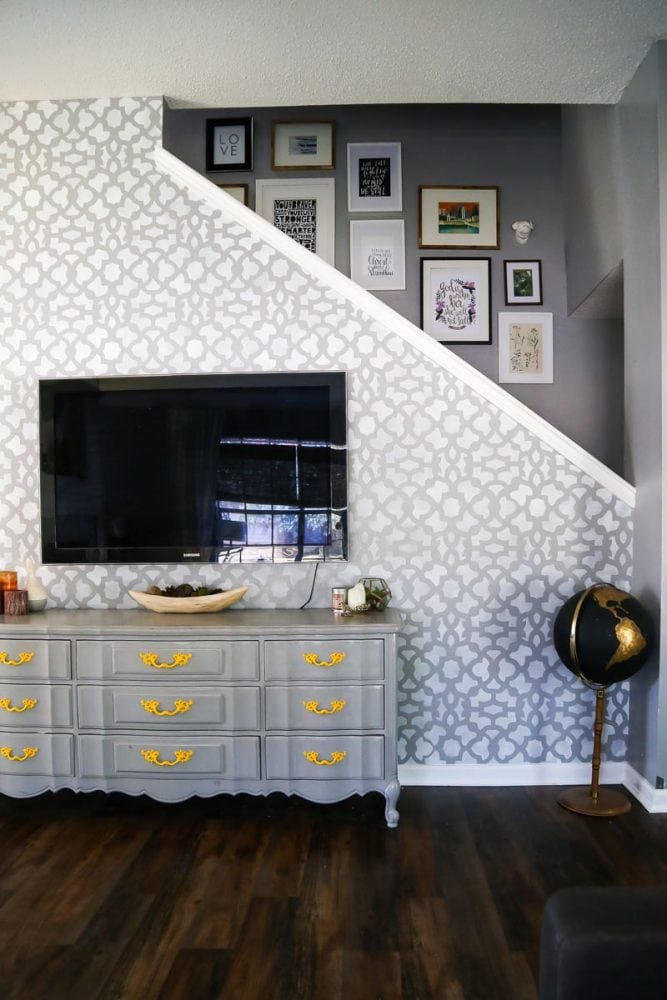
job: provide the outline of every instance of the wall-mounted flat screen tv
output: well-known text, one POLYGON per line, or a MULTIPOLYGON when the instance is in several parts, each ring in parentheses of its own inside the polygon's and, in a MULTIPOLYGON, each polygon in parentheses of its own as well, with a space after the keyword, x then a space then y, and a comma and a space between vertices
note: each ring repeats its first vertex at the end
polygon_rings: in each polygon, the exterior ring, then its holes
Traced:
POLYGON ((39 383, 40 417, 42 558, 45 563, 290 562, 347 558, 346 373, 320 373, 274 373, 46 380, 39 383))

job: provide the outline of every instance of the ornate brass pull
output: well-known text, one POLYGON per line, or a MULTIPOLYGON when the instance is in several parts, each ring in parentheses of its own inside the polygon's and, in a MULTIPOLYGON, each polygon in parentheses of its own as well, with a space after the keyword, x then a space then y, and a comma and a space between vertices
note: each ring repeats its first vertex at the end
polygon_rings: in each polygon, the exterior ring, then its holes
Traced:
POLYGON ((194 703, 194 700, 173 700, 174 710, 163 710, 159 708, 160 702, 157 700, 141 700, 140 703, 146 712, 158 716, 167 716, 171 717, 179 714, 183 714, 188 712, 194 703))
POLYGON ((0 700, 0 708, 7 712, 20 713, 34 709, 38 703, 38 699, 23 698, 22 707, 12 706, 10 698, 4 698, 0 700))
POLYGON ((175 652, 172 657, 172 662, 158 662, 158 653, 148 652, 139 654, 140 658, 145 665, 158 669, 173 669, 177 667, 186 665, 192 659, 192 653, 175 652))
POLYGON ((327 668, 332 667, 340 663, 345 659, 347 654, 344 652, 331 652, 329 660, 325 661, 318 660, 318 654, 313 652, 309 653, 304 653, 303 657, 306 663, 319 667, 323 667, 327 668))
POLYGON ((319 751, 304 751, 305 758, 310 762, 320 766, 332 766, 340 762, 345 759, 347 755, 347 751, 332 751, 330 759, 319 759, 319 751))
POLYGON ((331 700, 329 709, 319 707, 319 702, 315 701, 304 701, 303 704, 307 711, 319 715, 332 715, 342 711, 347 704, 346 700, 331 700))
POLYGON ((33 747, 25 747, 22 755, 14 755, 12 747, 5 746, 0 748, 0 754, 9 761, 18 762, 22 762, 35 757, 39 752, 39 748, 33 747))
POLYGON ((158 760, 160 752, 158 749, 140 750, 141 754, 147 762, 160 767, 165 766, 172 767, 190 760, 194 754, 194 750, 174 750, 174 760, 158 760))
POLYGON ((8 666, 20 666, 31 661, 35 655, 35 651, 21 652, 17 660, 10 659, 8 654, 4 651, 0 651, 0 664, 8 666))

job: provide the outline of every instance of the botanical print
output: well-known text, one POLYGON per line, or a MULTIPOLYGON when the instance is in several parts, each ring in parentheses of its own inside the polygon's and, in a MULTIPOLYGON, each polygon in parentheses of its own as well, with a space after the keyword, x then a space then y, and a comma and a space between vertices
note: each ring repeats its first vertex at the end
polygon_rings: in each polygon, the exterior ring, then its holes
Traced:
POLYGON ((447 233, 459 233, 478 234, 480 213, 479 202, 438 202, 438 232, 442 234, 447 233))
POLYGON ((461 331, 474 325, 477 314, 477 290, 475 281, 461 278, 450 278, 439 283, 435 289, 434 312, 435 323, 451 331, 461 331))
POLYGON ((296 199, 276 198, 273 203, 273 223, 277 228, 314 253, 316 249, 316 234, 317 204, 316 199, 296 199))
POLYGON ((359 159, 359 197, 391 197, 391 161, 389 157, 365 157, 359 159))
POLYGON ((531 297, 534 295, 533 273, 531 269, 517 268, 512 271, 513 293, 516 298, 531 297))
POLYGON ((543 331, 540 324, 522 323, 511 323, 509 331, 509 350, 510 372, 522 374, 526 373, 543 374, 543 331))

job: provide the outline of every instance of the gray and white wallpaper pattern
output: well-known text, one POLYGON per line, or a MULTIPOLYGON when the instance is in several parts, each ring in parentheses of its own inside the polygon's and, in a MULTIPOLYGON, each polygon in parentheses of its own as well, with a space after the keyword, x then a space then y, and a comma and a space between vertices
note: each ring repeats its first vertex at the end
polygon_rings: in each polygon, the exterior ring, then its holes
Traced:
MULTIPOLYGON (((331 585, 354 583, 361 574, 387 578, 407 622, 400 643, 400 757, 410 763, 571 762, 590 755, 593 696, 559 664, 550 639, 554 613, 564 599, 596 578, 630 586, 632 529, 631 510, 531 434, 388 329, 382 327, 212 206, 192 200, 153 165, 151 152, 160 141, 161 101, 153 98, 3 104, 0 114, 0 561, 16 566, 39 554, 37 381, 43 377, 263 370, 343 369, 348 372, 351 530, 350 563, 320 566, 313 606, 327 606, 331 585)), ((260 607, 299 606, 309 594, 312 566, 177 566, 43 567, 40 574, 53 602, 61 606, 130 607, 127 588, 178 577, 226 586, 251 585, 246 605, 260 607)), ((612 688, 605 732, 605 759, 624 760, 628 714, 627 686, 612 688)))

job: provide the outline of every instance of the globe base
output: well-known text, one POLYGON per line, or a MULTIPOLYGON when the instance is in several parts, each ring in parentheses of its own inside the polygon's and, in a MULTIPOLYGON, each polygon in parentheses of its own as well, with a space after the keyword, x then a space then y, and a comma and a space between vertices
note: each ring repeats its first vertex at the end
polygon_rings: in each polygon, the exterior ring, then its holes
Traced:
POLYGON ((592 796, 590 787, 579 787, 565 790, 558 796, 558 803, 565 808, 581 815, 605 817, 609 818, 627 813, 631 808, 631 803, 628 797, 621 792, 612 789, 598 788, 596 797, 592 796))

